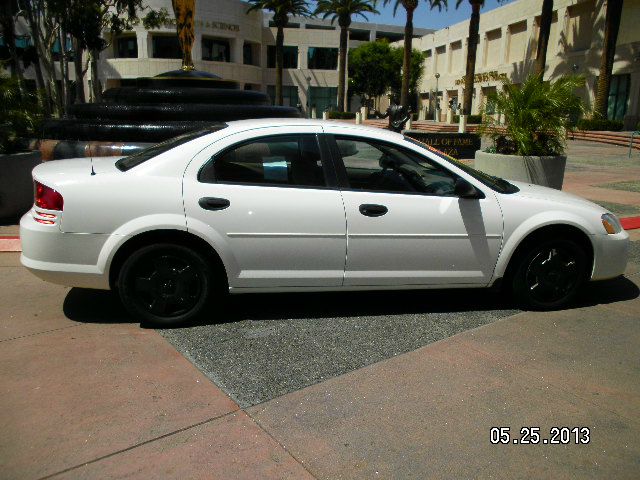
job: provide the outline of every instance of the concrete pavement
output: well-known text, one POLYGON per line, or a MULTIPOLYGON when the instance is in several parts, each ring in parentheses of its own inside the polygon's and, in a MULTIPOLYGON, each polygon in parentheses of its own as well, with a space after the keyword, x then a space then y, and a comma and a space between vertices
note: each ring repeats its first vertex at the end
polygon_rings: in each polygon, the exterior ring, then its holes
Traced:
MULTIPOLYGON (((407 312, 377 308, 375 299, 353 295, 348 306, 322 305, 337 299, 329 294, 315 300, 316 310, 339 312, 355 330, 368 321, 372 329, 397 313, 415 316, 402 331, 411 347, 394 356, 375 351, 378 344, 361 337, 369 355, 360 360, 356 340, 350 353, 345 336, 320 315, 305 320, 307 335, 295 335, 303 323, 295 318, 280 322, 299 348, 293 369, 311 380, 258 400, 262 403, 241 409, 221 382, 218 386, 186 359, 191 358, 205 372, 216 367, 216 357, 199 336, 175 330, 166 335, 188 356, 183 356, 154 330, 141 329, 108 292, 84 291, 42 283, 19 265, 18 253, 0 253, 0 306, 0 478, 9 480, 50 478, 81 479, 130 478, 274 479, 541 478, 637 478, 640 467, 640 302, 640 229, 631 232, 633 258, 625 278, 589 285, 577 308, 547 313, 483 310, 492 319, 474 320, 477 308, 467 314, 453 295, 431 292, 431 301, 410 300, 407 312), (549 439, 551 427, 590 427, 590 443, 575 445, 492 445, 490 427, 510 427, 513 438, 520 438, 520 427, 540 427, 541 438, 549 439), (416 344, 420 325, 443 313, 442 305, 453 302, 459 309, 455 322, 464 327, 416 344), (343 341, 341 362, 354 365, 321 378, 310 375, 315 359, 309 352, 343 341), (195 353, 197 349, 211 361, 206 366, 195 353), (368 357, 376 363, 363 367, 368 357)), ((640 156, 623 164, 619 152, 574 142, 564 189, 619 207, 640 208, 639 193, 610 188, 611 184, 640 177, 640 156)), ((242 316, 213 332, 228 336, 209 347, 234 352, 240 364, 255 365, 257 351, 243 338, 242 316)), ((259 302, 247 309, 258 336, 268 332, 279 297, 259 302)), ((259 381, 277 383, 286 372, 273 367, 249 389, 261 387, 259 381)), ((265 352, 278 352, 267 338, 260 346, 265 352)), ((16 235, 11 226, 0 228, 0 237, 16 235)), ((306 296, 296 310, 310 308, 306 296)))

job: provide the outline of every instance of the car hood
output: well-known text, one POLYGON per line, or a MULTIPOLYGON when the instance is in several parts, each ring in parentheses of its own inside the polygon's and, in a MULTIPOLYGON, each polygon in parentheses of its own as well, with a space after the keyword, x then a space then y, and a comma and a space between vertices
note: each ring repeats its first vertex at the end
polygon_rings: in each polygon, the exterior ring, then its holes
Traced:
POLYGON ((522 182, 509 180, 509 182, 519 188, 519 192, 512 194, 522 197, 546 200, 552 203, 559 203, 596 209, 602 211, 607 211, 603 207, 579 196, 551 188, 541 186, 522 182))

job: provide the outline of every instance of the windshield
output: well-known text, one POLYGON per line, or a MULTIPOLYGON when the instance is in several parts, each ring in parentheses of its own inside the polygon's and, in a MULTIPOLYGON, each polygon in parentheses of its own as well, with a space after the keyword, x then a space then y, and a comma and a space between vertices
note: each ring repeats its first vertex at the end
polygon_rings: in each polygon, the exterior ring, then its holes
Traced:
POLYGON ((194 131, 172 138, 161 143, 156 144, 136 153, 130 155, 121 159, 116 162, 116 167, 122 171, 126 171, 143 163, 150 159, 159 155, 178 146, 200 137, 222 129, 226 127, 225 125, 194 131))
POLYGON ((454 165, 485 185, 500 193, 507 194, 515 193, 519 191, 518 187, 499 177, 493 176, 477 170, 454 158, 432 147, 425 143, 421 142, 409 137, 405 136, 405 140, 411 143, 429 151, 445 161, 454 165))

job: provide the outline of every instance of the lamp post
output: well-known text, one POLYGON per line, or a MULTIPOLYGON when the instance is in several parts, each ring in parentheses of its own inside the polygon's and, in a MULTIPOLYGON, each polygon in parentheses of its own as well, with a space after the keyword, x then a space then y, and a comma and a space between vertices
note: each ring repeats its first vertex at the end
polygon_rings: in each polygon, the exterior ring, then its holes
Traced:
POLYGON ((435 99, 434 118, 434 122, 437 122, 438 110, 438 81, 440 77, 440 73, 435 73, 436 83, 435 99))

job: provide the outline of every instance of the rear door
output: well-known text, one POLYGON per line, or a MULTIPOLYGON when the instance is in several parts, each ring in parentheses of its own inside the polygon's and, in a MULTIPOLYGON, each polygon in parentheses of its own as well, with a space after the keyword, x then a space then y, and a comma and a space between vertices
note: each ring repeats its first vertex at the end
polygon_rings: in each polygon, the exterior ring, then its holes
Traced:
POLYGON ((230 258, 229 284, 233 288, 334 287, 342 285, 346 250, 346 230, 344 209, 340 193, 335 187, 335 175, 328 159, 321 152, 319 141, 320 127, 265 128, 233 135, 217 142, 197 156, 187 169, 184 179, 184 200, 188 227, 206 231, 215 245, 230 258))

